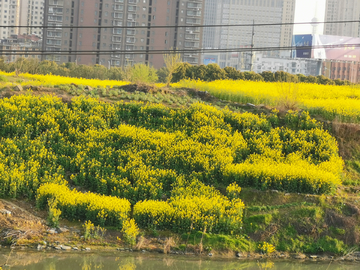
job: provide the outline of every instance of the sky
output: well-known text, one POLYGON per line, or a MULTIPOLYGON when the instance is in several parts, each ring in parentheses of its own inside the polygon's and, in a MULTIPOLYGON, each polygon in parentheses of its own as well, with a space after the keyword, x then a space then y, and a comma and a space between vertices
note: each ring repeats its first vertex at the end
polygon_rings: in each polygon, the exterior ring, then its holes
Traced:
MULTIPOLYGON (((295 15, 295 23, 300 22, 309 22, 316 16, 318 19, 318 21, 324 21, 325 11, 325 4, 326 0, 297 0, 296 2, 295 15)), ((308 25, 295 25, 294 28, 294 34, 311 34, 312 32, 312 26, 307 24, 308 25)), ((317 33, 322 34, 323 32, 323 25, 319 25, 319 32, 317 33)))

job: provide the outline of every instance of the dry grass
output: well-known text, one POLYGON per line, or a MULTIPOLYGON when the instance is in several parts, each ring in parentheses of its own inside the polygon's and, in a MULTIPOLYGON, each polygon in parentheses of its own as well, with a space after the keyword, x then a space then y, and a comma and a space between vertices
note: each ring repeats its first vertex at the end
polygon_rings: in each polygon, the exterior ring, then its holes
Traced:
POLYGON ((142 236, 140 236, 135 247, 133 248, 136 250, 141 250, 145 247, 149 245, 150 241, 150 240, 145 238, 142 236))
POLYGON ((299 103, 299 88, 298 84, 294 83, 277 82, 277 90, 279 94, 280 97, 278 101, 278 106, 279 110, 294 110, 298 109, 299 103))
POLYGON ((164 253, 164 254, 168 254, 170 252, 171 248, 176 246, 176 243, 173 237, 169 237, 165 239, 163 247, 164 253))

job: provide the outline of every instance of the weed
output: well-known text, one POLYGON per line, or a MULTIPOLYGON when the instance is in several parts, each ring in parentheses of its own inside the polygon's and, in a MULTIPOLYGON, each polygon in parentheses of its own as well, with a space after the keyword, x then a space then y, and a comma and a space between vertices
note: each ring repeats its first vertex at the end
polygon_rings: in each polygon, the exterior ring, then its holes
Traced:
POLYGON ((170 251, 172 247, 176 246, 176 244, 173 237, 168 237, 170 238, 166 238, 164 242, 163 251, 164 249, 164 254, 168 254, 170 251))
POLYGON ((90 221, 86 221, 83 226, 84 232, 84 239, 87 241, 91 239, 99 239, 102 241, 106 232, 106 229, 99 226, 97 226, 95 227, 93 223, 90 221))
POLYGON ((57 199, 55 198, 51 198, 53 199, 49 199, 48 203, 49 211, 47 220, 49 224, 49 226, 57 228, 59 227, 59 218, 62 212, 57 207, 57 199))
POLYGON ((123 227, 121 231, 123 233, 125 240, 131 247, 135 245, 136 243, 136 238, 139 233, 139 229, 134 219, 128 219, 123 223, 123 227))
POLYGON ((258 248, 260 251, 261 252, 265 254, 270 254, 274 252, 275 251, 275 247, 273 245, 266 242, 265 242, 258 244, 258 248))

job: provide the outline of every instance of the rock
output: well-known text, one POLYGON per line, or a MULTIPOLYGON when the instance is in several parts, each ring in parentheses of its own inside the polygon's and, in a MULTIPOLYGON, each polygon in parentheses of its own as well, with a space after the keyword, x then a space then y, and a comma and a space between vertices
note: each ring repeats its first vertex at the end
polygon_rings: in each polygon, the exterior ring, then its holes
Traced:
POLYGON ((211 253, 209 253, 208 256, 211 257, 214 255, 211 253))
POLYGON ((358 257, 360 257, 360 252, 353 252, 353 254, 351 255, 358 257))
POLYGON ((17 85, 15 86, 14 86, 13 90, 16 91, 23 91, 23 87, 21 85, 17 85))
POLYGON ((147 250, 142 250, 143 253, 147 252, 145 251, 147 250))
POLYGON ((92 91, 93 89, 93 88, 89 86, 85 86, 85 90, 92 91))
POLYGON ((315 255, 314 255, 310 255, 309 257, 313 259, 315 259, 319 257, 315 255))
POLYGON ((239 257, 237 258, 242 257, 242 254, 238 252, 236 253, 236 257, 239 257))
POLYGON ((64 250, 71 250, 71 247, 69 246, 61 246, 61 249, 64 250))
POLYGON ((285 193, 285 196, 289 196, 291 194, 289 193, 285 193))
POLYGON ((57 233, 56 229, 51 229, 47 231, 49 235, 50 234, 56 234, 57 233))
POLYGON ((296 259, 304 259, 307 257, 303 254, 298 254, 293 257, 296 259))
POLYGON ((277 190, 271 190, 271 192, 276 193, 280 192, 277 190))
POLYGON ((251 107, 255 107, 255 105, 250 103, 247 103, 246 105, 251 107))
POLYGON ((59 233, 64 233, 69 231, 69 229, 65 228, 58 228, 57 231, 59 233))
POLYGON ((1 209, 3 210, 0 210, 0 213, 6 216, 11 216, 12 214, 12 212, 5 209, 1 209))
POLYGON ((84 251, 88 251, 92 250, 88 247, 84 249, 86 250, 84 251))
POLYGON ((60 246, 55 246, 56 251, 57 250, 61 250, 63 248, 60 246))
POLYGON ((78 247, 73 247, 72 250, 77 251, 79 250, 78 247))
POLYGON ((39 244, 38 243, 37 250, 42 250, 43 248, 43 246, 39 244))

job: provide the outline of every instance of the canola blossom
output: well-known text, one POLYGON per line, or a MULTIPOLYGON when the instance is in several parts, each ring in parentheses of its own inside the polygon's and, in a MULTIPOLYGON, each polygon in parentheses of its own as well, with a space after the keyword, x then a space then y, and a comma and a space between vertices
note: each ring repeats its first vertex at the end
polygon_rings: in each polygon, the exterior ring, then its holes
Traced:
POLYGON ((42 209, 44 209, 49 199, 55 198, 56 202, 56 207, 61 210, 61 216, 69 220, 90 220, 102 226, 116 226, 121 228, 124 221, 129 217, 130 209, 131 211, 129 200, 108 196, 100 195, 88 192, 89 193, 83 193, 76 190, 71 190, 65 185, 61 185, 50 183, 41 186, 37 192, 37 206, 42 209))
POLYGON ((173 87, 180 88, 194 88, 203 91, 207 91, 211 94, 223 100, 229 100, 234 102, 260 104, 264 104, 272 106, 280 106, 289 102, 295 104, 301 108, 321 115, 330 121, 336 119, 346 122, 360 122, 360 87, 357 85, 341 86, 312 84, 308 83, 265 82, 258 82, 238 80, 224 80, 209 82, 190 80, 185 80, 172 84, 173 87))
POLYGON ((133 214, 136 221, 139 225, 145 228, 149 227, 154 229, 167 230, 178 232, 188 232, 190 228, 201 231, 205 229, 209 232, 232 234, 240 232, 242 225, 242 218, 244 206, 243 202, 239 199, 233 199, 231 200, 212 187, 206 187, 204 184, 193 181, 189 186, 177 188, 173 191, 173 195, 167 202, 161 201, 147 200, 139 202, 134 206, 133 214))
POLYGON ((100 194, 115 196, 128 199, 132 204, 146 200, 158 200, 165 196, 170 196, 174 185, 186 179, 196 179, 207 185, 220 186, 227 186, 235 181, 239 186, 247 186, 263 189, 275 189, 291 192, 302 192, 318 194, 334 192, 341 183, 340 176, 342 172, 343 160, 339 157, 337 142, 328 132, 324 130, 304 112, 300 114, 291 112, 286 116, 287 128, 280 126, 276 113, 266 116, 260 116, 249 113, 238 114, 226 109, 220 110, 210 106, 198 103, 184 109, 172 109, 164 106, 135 103, 126 104, 121 102, 113 104, 101 102, 95 99, 82 97, 74 98, 70 105, 65 104, 58 98, 50 96, 37 97, 26 95, 0 99, 0 196, 26 196, 33 199, 39 186, 44 183, 52 183, 63 184, 70 181, 75 185, 100 194))

